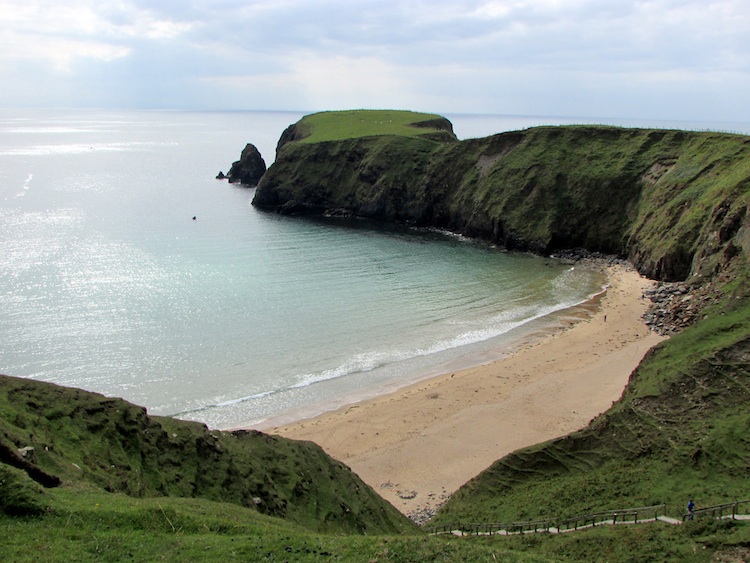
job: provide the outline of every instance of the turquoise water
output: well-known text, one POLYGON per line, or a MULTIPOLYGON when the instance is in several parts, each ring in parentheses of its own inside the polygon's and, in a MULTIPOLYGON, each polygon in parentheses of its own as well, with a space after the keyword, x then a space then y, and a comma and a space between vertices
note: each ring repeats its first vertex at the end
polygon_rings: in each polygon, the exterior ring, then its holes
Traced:
MULTIPOLYGON (((3 112, 0 123, 0 373, 55 382, 124 398, 148 407, 150 412, 198 420, 219 428, 258 424, 269 418, 305 416, 343 402, 393 388, 452 365, 472 363, 549 319, 550 314, 582 301, 601 288, 597 272, 536 257, 506 253, 444 233, 389 228, 362 221, 324 221, 287 218, 260 212, 250 205, 254 191, 213 179, 237 157, 247 141, 254 142, 269 161, 281 130, 301 117, 300 113, 40 112, 17 113, 3 112)), ((458 133, 489 127, 488 118, 452 118, 458 133)))

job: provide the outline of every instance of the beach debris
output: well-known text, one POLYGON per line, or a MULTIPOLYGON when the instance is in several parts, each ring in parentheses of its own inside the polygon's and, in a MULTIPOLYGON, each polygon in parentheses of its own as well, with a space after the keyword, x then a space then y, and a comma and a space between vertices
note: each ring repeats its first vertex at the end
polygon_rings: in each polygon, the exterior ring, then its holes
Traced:
MULTIPOLYGON (((407 517, 418 525, 423 525, 429 522, 450 497, 450 494, 443 494, 439 496, 439 501, 434 504, 424 505, 417 508, 407 514, 407 517)), ((435 501, 433 495, 430 498, 431 503, 435 501)))
POLYGON ((644 321, 649 328, 660 335, 672 335, 680 332, 700 319, 706 306, 716 302, 720 298, 712 283, 697 285, 689 284, 682 282, 660 282, 644 292, 643 296, 652 302, 643 317, 644 321))

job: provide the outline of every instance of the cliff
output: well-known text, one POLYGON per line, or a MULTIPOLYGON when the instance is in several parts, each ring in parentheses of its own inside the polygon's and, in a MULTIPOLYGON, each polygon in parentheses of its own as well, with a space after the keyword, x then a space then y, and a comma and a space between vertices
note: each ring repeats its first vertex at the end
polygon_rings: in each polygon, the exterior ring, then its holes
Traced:
POLYGON ((389 134, 332 138, 310 132, 311 126, 303 120, 282 134, 275 161, 260 181, 253 202, 256 207, 289 214, 344 214, 427 227, 443 228, 509 248, 547 254, 563 249, 579 247, 628 257, 644 275, 655 279, 674 280, 713 273, 736 253, 750 253, 750 224, 747 211, 750 200, 750 137, 738 135, 662 130, 629 129, 601 126, 542 127, 458 142, 448 136, 389 134))

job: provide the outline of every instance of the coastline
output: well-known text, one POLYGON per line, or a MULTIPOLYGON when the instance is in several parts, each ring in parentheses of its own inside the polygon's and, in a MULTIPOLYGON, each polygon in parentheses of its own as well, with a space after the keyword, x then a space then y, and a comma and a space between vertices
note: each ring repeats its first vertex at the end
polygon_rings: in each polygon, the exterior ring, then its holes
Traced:
POLYGON ((401 389, 308 419, 264 430, 290 438, 313 441, 350 468, 399 510, 413 517, 433 511, 457 489, 496 460, 518 449, 558 437, 583 427, 619 399, 631 373, 649 349, 665 338, 651 332, 641 318, 649 304, 642 292, 653 283, 639 275, 634 269, 618 265, 606 267, 609 283, 605 292, 577 308, 581 315, 570 325, 524 342, 514 352, 489 363, 423 380, 401 389))

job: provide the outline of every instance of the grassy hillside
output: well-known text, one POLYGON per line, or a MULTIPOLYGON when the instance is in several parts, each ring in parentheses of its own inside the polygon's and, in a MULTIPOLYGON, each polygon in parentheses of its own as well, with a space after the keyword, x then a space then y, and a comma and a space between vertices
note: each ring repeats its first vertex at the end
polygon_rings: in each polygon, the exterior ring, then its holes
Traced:
POLYGON ((349 111, 321 112, 305 116, 298 122, 289 126, 281 135, 276 148, 276 158, 278 158, 283 148, 291 143, 307 145, 376 137, 403 137, 418 138, 440 142, 453 142, 457 141, 450 121, 438 115, 396 110, 351 110, 349 111))
MULTIPOLYGON (((256 432, 211 432, 202 424, 148 416, 144 408, 96 394, 29 380, 0 376, 0 459, 6 464, 14 464, 13 452, 28 446, 34 447, 34 467, 68 485, 86 485, 113 493, 122 493, 137 497, 190 497, 233 503, 267 515, 284 518, 317 531, 344 533, 402 533, 414 530, 410 522, 376 494, 345 466, 331 459, 313 443, 293 441, 256 432)), ((23 513, 23 504, 16 506, 5 499, 0 499, 4 512, 23 513)), ((22 469, 29 469, 22 464, 14 463, 22 469)))
POLYGON ((441 561, 523 562, 600 560, 603 552, 610 561, 672 560, 677 561, 707 561, 716 551, 730 555, 743 540, 739 528, 730 524, 698 523, 689 529, 655 525, 598 529, 564 536, 498 537, 471 540, 418 534, 384 535, 349 535, 341 533, 317 533, 288 520, 267 516, 241 506, 198 498, 158 497, 136 498, 119 493, 108 493, 84 483, 70 484, 43 491, 21 471, 0 464, 0 496, 6 498, 3 486, 31 497, 44 509, 35 516, 13 516, 0 512, 1 547, 4 560, 13 561, 302 561, 393 561, 408 562, 441 561))
MULTIPOLYGON (((517 553, 503 546, 451 541, 445 538, 428 538, 421 534, 397 535, 349 535, 341 533, 317 533, 287 520, 262 515, 253 510, 229 503, 172 497, 135 498, 80 485, 67 485, 43 492, 46 510, 38 516, 14 517, 0 513, 0 547, 3 561, 297 561, 301 562, 318 561, 549 561, 545 558, 517 553)), ((25 474, 18 472, 18 478, 13 487, 28 486, 19 484, 25 474)))
MULTIPOLYGON (((706 561, 716 553, 731 554, 749 542, 748 529, 728 523, 696 522, 695 526, 680 528, 658 525, 591 530, 565 536, 501 537, 468 540, 443 536, 426 536, 409 527, 410 533, 372 535, 347 532, 343 527, 323 533, 291 519, 265 515, 252 507, 200 497, 192 498, 156 495, 136 496, 106 491, 84 470, 79 478, 65 479, 60 487, 43 488, 24 471, 0 462, 0 528, 3 532, 0 541, 3 558, 12 561, 120 561, 124 560, 213 561, 443 561, 565 561, 600 560, 604 551, 609 561, 640 561, 647 560, 706 561)), ((70 404, 76 404, 83 397, 76 395, 64 395, 70 404)), ((186 464, 190 466, 191 450, 185 452, 186 464)), ((107 450, 107 441, 102 439, 101 451, 107 450)), ((307 467, 306 460, 299 460, 300 467, 307 467)))
POLYGON ((497 557, 506 561, 544 561, 534 556, 515 554, 502 546, 451 542, 444 538, 429 538, 342 465, 330 459, 316 445, 255 433, 208 431, 203 425, 147 415, 144 409, 120 400, 57 385, 1 376, 0 389, 0 559, 11 561, 224 561, 233 560, 248 561, 487 561, 497 557), (29 446, 35 449, 22 458, 17 450, 29 446))
POLYGON ((454 162, 456 152, 467 164, 451 185, 460 187, 447 191, 449 226, 513 246, 528 246, 542 252, 578 247, 629 256, 645 274, 658 279, 682 279, 695 272, 693 259, 703 248, 706 253, 712 231, 725 229, 731 239, 750 200, 750 137, 734 135, 629 129, 611 127, 571 126, 537 128, 465 143, 446 149, 447 161, 454 162))

